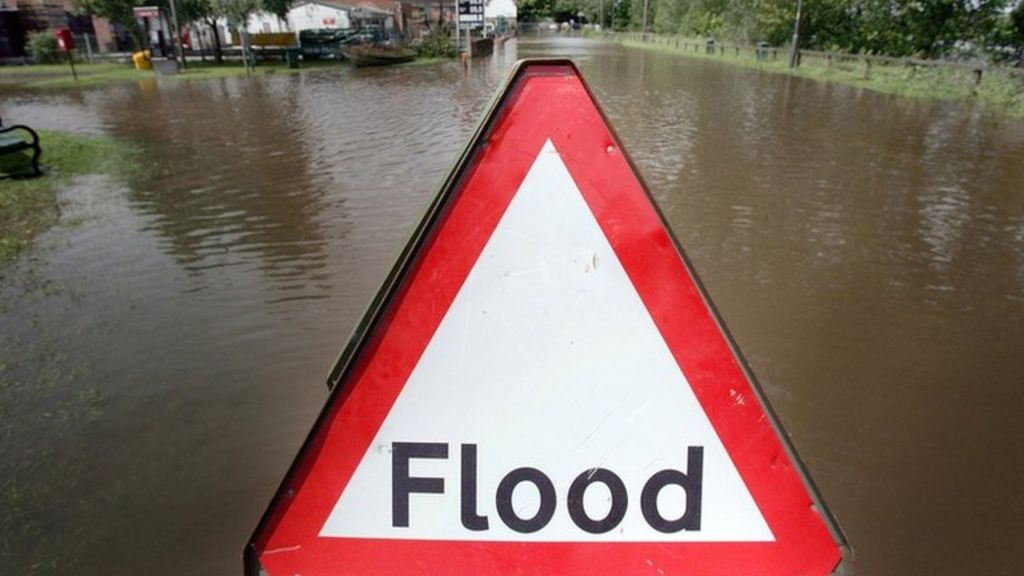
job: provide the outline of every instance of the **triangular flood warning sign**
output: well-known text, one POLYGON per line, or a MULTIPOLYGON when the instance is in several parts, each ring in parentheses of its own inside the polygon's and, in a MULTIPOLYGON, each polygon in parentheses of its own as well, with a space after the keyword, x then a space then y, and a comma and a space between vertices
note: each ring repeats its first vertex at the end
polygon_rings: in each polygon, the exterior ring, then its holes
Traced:
POLYGON ((247 549, 247 567, 271 574, 580 574, 826 575, 842 557, 826 512, 819 510, 794 461, 687 266, 574 67, 565 61, 521 65, 407 250, 335 374, 338 385, 247 549))
MULTIPOLYGON (((509 205, 323 527, 320 536, 448 540, 578 542, 671 541, 772 541, 771 532, 622 266, 552 144, 547 141, 509 205), (663 469, 689 470, 700 481, 700 529, 661 532, 651 528, 641 512, 640 493, 649 477, 663 469), (504 525, 497 512, 494 493, 507 473, 526 464, 548 476, 563 501, 542 529, 523 533, 504 525), (605 468, 618 476, 627 490, 624 518, 612 530, 597 534, 579 529, 569 515, 564 498, 575 476, 594 468, 605 468), (449 451, 447 459, 414 459, 417 475, 447 479, 444 495, 409 496, 407 526, 394 526, 392 508, 393 445, 403 442, 443 442, 449 451), (460 445, 472 445, 477 452, 475 472, 478 514, 488 519, 486 530, 466 530, 460 514, 460 445), (701 449, 701 471, 688 461, 689 446, 701 449)), ((585 492, 584 508, 592 518, 605 518, 612 502, 609 489, 599 484, 585 492)), ((532 518, 540 507, 540 491, 528 484, 514 494, 512 506, 520 517, 532 518)), ((686 509, 686 492, 677 487, 660 495, 663 518, 680 518, 686 509)))

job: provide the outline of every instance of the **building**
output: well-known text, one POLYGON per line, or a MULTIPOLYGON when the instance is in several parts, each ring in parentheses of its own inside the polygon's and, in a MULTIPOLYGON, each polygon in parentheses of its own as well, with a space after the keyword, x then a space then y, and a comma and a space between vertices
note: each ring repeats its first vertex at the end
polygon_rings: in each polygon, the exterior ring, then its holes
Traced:
POLYGON ((247 24, 247 29, 250 34, 262 33, 295 32, 312 29, 342 29, 359 28, 367 24, 384 25, 388 30, 400 26, 395 17, 401 13, 401 3, 388 0, 299 0, 293 3, 285 21, 267 12, 260 12, 252 15, 247 24))
POLYGON ((496 30, 501 33, 515 29, 517 21, 517 7, 514 0, 488 0, 484 9, 485 22, 489 25, 491 30, 496 30))
POLYGON ((351 8, 341 3, 328 0, 303 0, 293 4, 288 14, 288 26, 295 32, 312 29, 346 29, 353 28, 353 22, 350 16, 351 8))
POLYGON ((21 14, 17 7, 0 4, 0 59, 20 58, 25 55, 24 46, 27 37, 21 22, 21 14))
POLYGON ((72 0, 0 0, 0 58, 20 58, 25 56, 24 46, 30 32, 51 32, 63 28, 69 28, 75 36, 78 52, 86 56, 92 54, 126 49, 130 41, 126 32, 118 30, 105 19, 78 13, 72 0))

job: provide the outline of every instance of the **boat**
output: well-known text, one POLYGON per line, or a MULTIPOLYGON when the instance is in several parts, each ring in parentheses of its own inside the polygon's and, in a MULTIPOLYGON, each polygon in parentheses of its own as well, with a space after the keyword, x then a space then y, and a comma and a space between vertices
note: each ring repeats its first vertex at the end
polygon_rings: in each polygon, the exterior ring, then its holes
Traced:
POLYGON ((417 58, 414 50, 397 46, 379 45, 353 45, 346 48, 345 54, 356 67, 382 66, 409 62, 417 58))

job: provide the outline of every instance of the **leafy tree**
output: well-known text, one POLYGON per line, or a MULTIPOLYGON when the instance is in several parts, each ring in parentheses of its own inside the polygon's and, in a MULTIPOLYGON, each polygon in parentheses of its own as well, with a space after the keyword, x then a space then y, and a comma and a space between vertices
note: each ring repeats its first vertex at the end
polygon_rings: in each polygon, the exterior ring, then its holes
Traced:
POLYGON ((75 7, 79 10, 105 18, 120 25, 131 33, 133 44, 137 47, 141 45, 139 34, 133 11, 136 6, 143 5, 137 0, 74 0, 75 7))
POLYGON ((632 0, 612 0, 611 20, 613 29, 620 30, 631 29, 633 18, 632 11, 632 0))
POLYGON ((519 0, 517 3, 517 19, 526 22, 535 22, 551 15, 553 11, 554 5, 556 0, 519 0))
POLYGON ((572 20, 579 21, 581 13, 585 15, 591 12, 592 4, 589 0, 556 0, 551 3, 550 14, 557 22, 566 22, 572 20))
POLYGON ((228 26, 237 32, 242 41, 243 63, 247 67, 252 63, 251 42, 247 28, 247 24, 251 15, 263 8, 262 0, 210 0, 213 12, 216 16, 226 18, 228 26))
POLYGON ((283 20, 287 20, 288 13, 291 5, 291 0, 262 0, 262 9, 274 15, 283 20))
POLYGON ((213 3, 209 0, 177 0, 178 6, 179 16, 183 22, 199 22, 208 26, 212 30, 214 41, 214 45, 213 49, 215 62, 219 64, 223 62, 222 47, 219 28, 216 21, 219 14, 215 14, 213 3))
POLYGON ((1016 57, 1019 66, 1024 64, 1024 1, 1021 1, 1009 15, 1008 20, 1008 24, 1005 28, 1007 32, 1006 36, 1007 40, 1007 44, 1015 48, 1016 57))

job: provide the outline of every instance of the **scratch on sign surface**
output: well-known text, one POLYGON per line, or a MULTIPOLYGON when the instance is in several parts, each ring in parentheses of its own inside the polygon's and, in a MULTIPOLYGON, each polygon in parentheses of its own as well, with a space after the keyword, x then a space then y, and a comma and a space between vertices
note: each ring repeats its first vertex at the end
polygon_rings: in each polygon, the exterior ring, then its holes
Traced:
POLYGON ((263 556, 270 555, 282 552, 292 552, 300 550, 303 547, 300 545, 294 545, 296 546, 282 547, 264 551, 262 554, 263 556))

